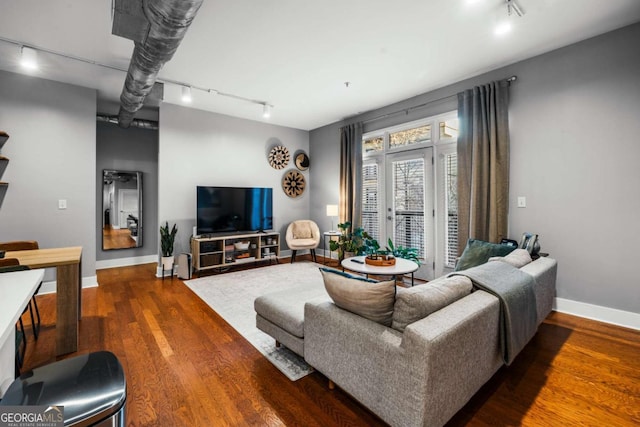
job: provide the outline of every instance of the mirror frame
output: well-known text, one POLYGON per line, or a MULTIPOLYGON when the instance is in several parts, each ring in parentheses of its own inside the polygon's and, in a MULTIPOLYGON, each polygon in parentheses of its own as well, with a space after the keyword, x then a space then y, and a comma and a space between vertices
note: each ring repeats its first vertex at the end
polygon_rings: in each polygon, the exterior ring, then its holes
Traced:
MULTIPOLYGON (((102 184, 102 250, 106 251, 138 248, 143 246, 143 230, 142 177, 143 173, 139 171, 125 171, 121 170, 103 169, 102 184), (105 225, 107 222, 111 223, 112 208, 111 204, 115 203, 113 195, 115 191, 107 191, 107 185, 112 185, 106 181, 115 177, 129 177, 136 180, 136 191, 138 206, 138 218, 128 215, 133 219, 127 218, 127 227, 130 231, 135 244, 131 246, 105 247, 105 225), (109 194, 109 201, 107 201, 107 194, 109 194)), ((123 229, 120 225, 120 221, 118 221, 118 228, 123 229)))

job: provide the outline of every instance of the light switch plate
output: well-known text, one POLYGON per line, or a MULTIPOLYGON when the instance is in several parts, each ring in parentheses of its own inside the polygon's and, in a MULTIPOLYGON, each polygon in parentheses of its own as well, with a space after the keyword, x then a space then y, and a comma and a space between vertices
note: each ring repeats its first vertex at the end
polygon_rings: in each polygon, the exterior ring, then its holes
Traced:
POLYGON ((520 208, 526 208, 526 197, 524 196, 518 196, 517 199, 517 207, 520 208))
POLYGON ((59 200, 58 201, 58 209, 62 210, 67 208, 67 203, 66 199, 61 199, 59 200))

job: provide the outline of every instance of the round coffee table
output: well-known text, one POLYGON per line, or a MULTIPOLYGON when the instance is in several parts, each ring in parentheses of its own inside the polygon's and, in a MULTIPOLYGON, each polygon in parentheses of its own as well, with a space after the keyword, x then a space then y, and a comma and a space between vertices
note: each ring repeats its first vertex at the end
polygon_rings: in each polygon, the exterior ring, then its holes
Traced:
POLYGON ((346 258, 341 262, 341 266, 345 269, 367 275, 374 275, 393 276, 394 280, 398 275, 402 275, 411 273, 411 284, 413 287, 414 281, 414 272, 418 270, 419 266, 416 262, 400 258, 396 258, 396 264, 391 266, 374 266, 365 263, 365 256, 355 256, 357 257, 346 258))

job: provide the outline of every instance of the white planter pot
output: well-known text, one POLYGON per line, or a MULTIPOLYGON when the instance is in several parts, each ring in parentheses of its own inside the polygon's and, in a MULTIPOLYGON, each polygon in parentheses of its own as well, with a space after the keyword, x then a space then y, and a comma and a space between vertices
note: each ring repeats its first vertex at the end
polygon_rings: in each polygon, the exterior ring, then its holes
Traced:
POLYGON ((172 270, 174 263, 174 256, 165 257, 163 256, 161 262, 162 260, 162 265, 163 271, 172 270))

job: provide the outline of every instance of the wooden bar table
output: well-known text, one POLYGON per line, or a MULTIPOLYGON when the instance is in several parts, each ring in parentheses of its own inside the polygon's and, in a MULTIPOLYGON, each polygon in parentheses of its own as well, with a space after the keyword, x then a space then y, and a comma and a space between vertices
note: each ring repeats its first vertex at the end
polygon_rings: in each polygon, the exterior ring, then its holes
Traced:
POLYGON ((78 322, 81 317, 81 265, 82 247, 68 247, 5 252, 5 258, 17 258, 21 265, 26 265, 33 269, 55 267, 57 271, 56 278, 57 294, 56 347, 56 352, 58 356, 77 351, 78 345, 78 322))

